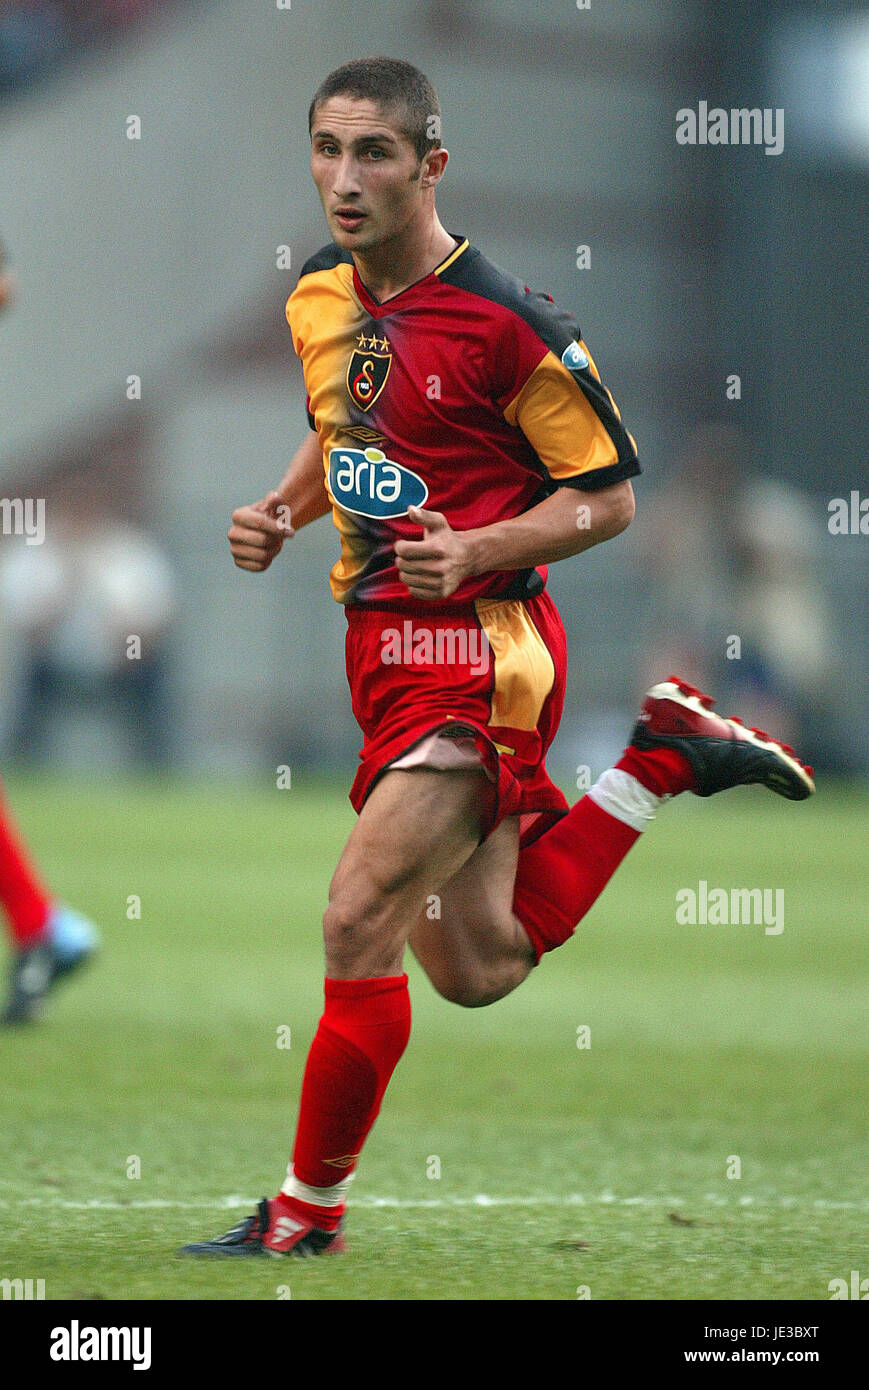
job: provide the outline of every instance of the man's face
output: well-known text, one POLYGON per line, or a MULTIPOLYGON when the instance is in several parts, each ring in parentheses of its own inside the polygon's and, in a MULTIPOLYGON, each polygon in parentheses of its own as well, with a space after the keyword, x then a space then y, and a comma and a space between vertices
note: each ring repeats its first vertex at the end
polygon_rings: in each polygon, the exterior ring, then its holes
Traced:
POLYGON ((383 113, 373 101, 338 95, 316 106, 312 128, 311 169, 334 241, 344 249, 364 251, 400 234, 420 209, 424 191, 438 181, 429 168, 430 155, 420 162, 407 136, 399 130, 394 112, 383 113))

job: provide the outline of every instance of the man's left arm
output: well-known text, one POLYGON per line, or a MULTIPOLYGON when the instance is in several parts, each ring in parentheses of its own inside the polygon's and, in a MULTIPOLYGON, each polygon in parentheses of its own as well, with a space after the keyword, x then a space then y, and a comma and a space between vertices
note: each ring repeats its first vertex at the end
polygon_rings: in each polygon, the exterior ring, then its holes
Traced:
POLYGON ((470 574, 475 575, 490 571, 532 568, 570 557, 616 536, 630 524, 636 510, 631 482, 626 480, 597 491, 582 492, 574 488, 563 487, 530 510, 514 518, 461 534, 469 538, 472 558, 470 574))
POLYGON ((511 364, 497 399, 507 423, 521 430, 555 489, 545 500, 520 515, 469 531, 453 532, 442 514, 409 508, 408 516, 425 528, 422 541, 395 543, 398 571, 414 597, 431 600, 449 597, 464 579, 491 572, 530 569, 572 556, 620 533, 634 517, 634 500, 630 478, 640 473, 634 439, 623 426, 620 413, 571 317, 561 313, 548 298, 530 293, 524 316, 516 315, 508 322, 514 336, 499 359, 511 364))
POLYGON ((491 572, 528 569, 570 557, 619 534, 630 524, 634 514, 634 497, 631 481, 625 480, 599 490, 583 492, 573 487, 562 487, 533 508, 517 517, 465 531, 453 531, 442 514, 421 508, 409 508, 408 517, 425 529, 422 541, 398 540, 394 546, 398 571, 413 597, 424 600, 447 599, 467 578, 491 572))

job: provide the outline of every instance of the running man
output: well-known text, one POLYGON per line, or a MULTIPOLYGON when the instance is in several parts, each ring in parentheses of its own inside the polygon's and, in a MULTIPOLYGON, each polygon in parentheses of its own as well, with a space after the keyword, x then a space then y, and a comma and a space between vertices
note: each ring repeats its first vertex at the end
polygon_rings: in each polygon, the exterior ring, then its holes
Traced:
POLYGON ((546 586, 547 566, 617 536, 633 519, 637 451, 573 319, 440 224, 434 194, 450 157, 440 142, 440 106, 430 82, 408 63, 379 58, 351 62, 325 78, 310 107, 311 169, 333 240, 305 264, 286 309, 295 349, 303 364, 310 432, 277 490, 234 513, 229 539, 235 564, 252 572, 264 572, 295 530, 331 510, 342 550, 330 576, 333 596, 347 608, 347 676, 364 743, 350 797, 358 816, 332 880, 325 916, 325 1008, 306 1062, 293 1156, 281 1191, 222 1237, 184 1247, 184 1253, 221 1256, 312 1255, 343 1250, 342 1217, 357 1161, 410 1034, 410 1005, 403 957, 408 944, 440 995, 467 1008, 488 1005, 516 989, 546 953, 566 942, 665 799, 687 790, 701 796, 756 781, 795 801, 814 791, 811 771, 777 741, 712 713, 710 700, 674 677, 651 689, 624 755, 573 808, 547 776, 544 759, 561 718, 565 673, 564 632, 546 586), (425 910, 433 893, 441 899, 441 919, 431 921, 425 910))

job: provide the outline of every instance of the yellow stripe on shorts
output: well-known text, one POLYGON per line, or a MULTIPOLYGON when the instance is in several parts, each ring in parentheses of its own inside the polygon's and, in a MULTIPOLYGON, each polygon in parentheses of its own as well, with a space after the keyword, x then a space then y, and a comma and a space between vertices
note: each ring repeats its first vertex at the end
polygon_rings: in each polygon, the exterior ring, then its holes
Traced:
POLYGON ((489 724, 524 731, 536 731, 544 704, 555 682, 555 668, 552 658, 521 600, 480 599, 474 603, 477 617, 490 645, 494 664, 494 683, 489 724))

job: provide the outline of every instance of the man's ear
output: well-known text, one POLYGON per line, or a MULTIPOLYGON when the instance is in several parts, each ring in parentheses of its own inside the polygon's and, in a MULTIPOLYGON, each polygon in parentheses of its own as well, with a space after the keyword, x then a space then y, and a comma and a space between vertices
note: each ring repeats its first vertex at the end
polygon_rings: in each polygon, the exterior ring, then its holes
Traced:
POLYGON ((428 152, 422 162, 424 167, 421 182, 421 187, 433 187, 440 181, 449 160, 449 152, 444 148, 438 148, 428 152))

